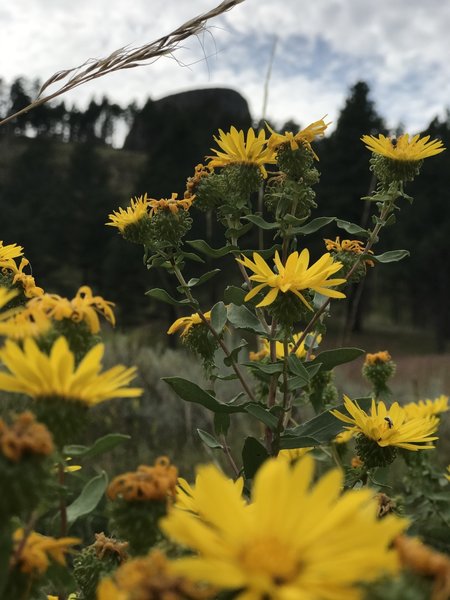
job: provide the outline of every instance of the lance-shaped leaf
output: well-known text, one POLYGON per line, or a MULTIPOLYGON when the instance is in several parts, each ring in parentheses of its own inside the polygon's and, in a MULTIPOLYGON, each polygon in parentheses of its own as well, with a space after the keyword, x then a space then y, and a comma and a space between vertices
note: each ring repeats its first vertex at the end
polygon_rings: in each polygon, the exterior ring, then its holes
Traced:
POLYGON ((227 321, 227 309, 223 302, 220 301, 213 306, 211 310, 211 314, 210 321, 211 325, 219 335, 223 330, 227 321))
POLYGON ((244 306, 236 306, 232 304, 228 308, 228 319, 231 324, 238 329, 241 329, 262 335, 267 335, 265 330, 255 315, 248 309, 244 306))
POLYGON ((313 233, 319 230, 335 220, 335 217, 319 217, 314 219, 308 223, 302 226, 294 228, 293 231, 295 233, 299 233, 305 235, 313 233))
POLYGON ((245 412, 245 407, 246 403, 231 406, 220 402, 213 396, 191 381, 178 377, 167 377, 161 379, 170 385, 170 386, 180 398, 188 402, 199 404, 215 413, 230 413, 245 412))
MULTIPOLYGON (((315 446, 328 443, 334 439, 344 428, 345 424, 331 414, 329 410, 294 428, 287 429, 280 440, 280 448, 297 448, 311 446, 315 446)), ((365 410, 369 409, 371 402, 371 398, 359 398, 357 401, 360 407, 365 410)), ((344 403, 334 408, 345 414, 348 414, 345 408, 344 403)))
POLYGON ((78 497, 67 508, 67 521, 69 525, 73 524, 79 517, 89 514, 95 509, 102 498, 108 484, 108 476, 103 470, 101 473, 93 478, 87 483, 78 497))
POLYGON ((352 361, 364 354, 365 354, 365 351, 358 348, 351 347, 347 348, 340 348, 332 350, 327 350, 318 354, 314 360, 307 364, 305 366, 321 364, 320 371, 328 371, 339 365, 347 363, 352 361))
POLYGON ((248 403, 245 408, 246 412, 250 414, 257 419, 263 423, 272 430, 276 429, 278 425, 278 419, 266 408, 259 404, 253 403, 248 403))
POLYGON ((155 288, 146 292, 146 295, 169 304, 176 306, 184 306, 190 304, 189 300, 185 299, 181 300, 177 300, 168 294, 164 289, 159 288, 155 288))
POLYGON ((197 428, 197 433, 199 436, 202 442, 208 447, 212 449, 223 449, 223 445, 216 440, 212 435, 205 431, 201 429, 197 428))
POLYGON ((363 237, 369 237, 369 232, 365 229, 356 224, 345 220, 337 219, 336 222, 337 227, 344 230, 348 233, 353 235, 357 235, 363 237))
POLYGON ((392 251, 388 251, 380 255, 371 255, 370 258, 378 262, 383 263, 397 262, 409 256, 410 252, 407 250, 394 250, 392 251))
POLYGON ((185 242, 196 250, 208 256, 215 258, 219 258, 234 252, 239 251, 239 249, 237 246, 229 245, 216 249, 211 247, 206 241, 200 239, 185 242))
POLYGON ((267 222, 262 216, 258 215, 247 215, 242 218, 247 220, 251 223, 256 225, 260 228, 266 230, 270 230, 279 229, 280 225, 276 222, 267 222))
POLYGON ((99 438, 89 447, 81 445, 68 445, 63 447, 63 454, 68 457, 85 458, 92 458, 110 451, 116 447, 131 439, 130 435, 115 433, 111 433, 99 438))
POLYGON ((227 286, 224 292, 224 302, 227 304, 233 304, 237 306, 244 304, 244 299, 247 293, 248 292, 236 286, 227 286))
POLYGON ((202 275, 198 278, 192 278, 187 282, 187 286, 190 288, 196 287, 208 281, 218 273, 220 272, 220 269, 214 269, 212 270, 207 272, 202 275))

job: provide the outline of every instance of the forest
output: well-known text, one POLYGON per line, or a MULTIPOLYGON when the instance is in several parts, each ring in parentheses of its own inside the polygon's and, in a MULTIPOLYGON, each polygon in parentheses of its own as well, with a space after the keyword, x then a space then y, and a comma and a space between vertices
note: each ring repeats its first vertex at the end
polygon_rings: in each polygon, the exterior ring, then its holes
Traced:
MULTIPOLYGON (((95 291, 117 304, 120 325, 130 327, 161 320, 161 306, 144 295, 145 291, 154 286, 171 289, 160 270, 146 271, 141 259, 141 248, 132 244, 124 244, 118 235, 104 224, 113 210, 146 193, 152 198, 170 197, 173 191, 182 197, 193 166, 203 161, 219 128, 261 126, 250 114, 247 103, 237 92, 226 88, 184 92, 158 100, 149 99, 141 109, 135 103, 122 107, 104 98, 100 101, 92 100, 84 110, 64 102, 43 104, 0 130, 0 200, 2 208, 2 235, 4 243, 18 243, 23 246, 38 279, 45 289, 70 296, 83 284, 91 285, 95 291)), ((380 248, 411 248, 411 254, 406 263, 395 263, 382 272, 368 275, 363 287, 353 286, 346 316, 341 314, 344 331, 361 331, 373 320, 406 328, 427 329, 433 332, 433 352, 446 352, 450 333, 448 306, 450 274, 447 263, 450 234, 450 159, 447 151, 423 165, 422 174, 407 190, 415 199, 414 211, 407 203, 402 204, 402 217, 392 230, 386 229, 380 248)), ((337 215, 366 227, 370 221, 373 206, 362 198, 371 192, 374 182, 367 163, 367 152, 360 140, 363 134, 388 133, 385 122, 372 101, 367 83, 358 81, 351 89, 330 134, 316 143, 321 179, 317 187, 315 216, 337 215)), ((10 85, 0 81, 0 118, 23 108, 36 93, 39 83, 18 78, 10 85)), ((205 238, 212 247, 221 227, 211 214, 197 211, 189 239, 205 238)), ((447 148, 450 143, 450 117, 435 118, 422 133, 442 140, 447 148)), ((228 272, 207 288, 205 302, 213 305, 223 290, 220 282, 233 278, 233 268, 225 262, 220 267, 228 272)), ((296 132, 303 124, 298 114, 298 122, 286 122, 279 130, 296 132)), ((164 317, 168 323, 180 315, 168 305, 164 317)), ((331 223, 324 231, 324 237, 334 239, 338 232, 331 223)), ((247 235, 249 247, 258 247, 256 236, 251 230, 247 235)), ((318 245, 311 249, 319 255, 324 249, 318 245)))

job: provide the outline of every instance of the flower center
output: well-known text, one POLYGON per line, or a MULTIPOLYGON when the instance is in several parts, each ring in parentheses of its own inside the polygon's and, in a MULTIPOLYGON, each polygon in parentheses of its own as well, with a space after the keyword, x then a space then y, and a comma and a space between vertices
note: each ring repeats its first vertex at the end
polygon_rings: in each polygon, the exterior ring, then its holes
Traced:
POLYGON ((280 584, 291 581, 297 576, 302 566, 301 562, 295 552, 294 548, 287 546, 275 538, 270 537, 252 541, 252 543, 242 549, 239 559, 245 569, 256 574, 262 574, 269 575, 276 584, 280 584))

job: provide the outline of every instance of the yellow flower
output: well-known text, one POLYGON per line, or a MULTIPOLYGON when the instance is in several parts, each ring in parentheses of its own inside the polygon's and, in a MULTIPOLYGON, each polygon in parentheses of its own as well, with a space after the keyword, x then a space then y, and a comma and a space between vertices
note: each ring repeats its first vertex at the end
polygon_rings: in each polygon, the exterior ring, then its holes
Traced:
POLYGON ((0 417, 0 453, 11 461, 16 463, 20 461, 23 456, 32 455, 49 456, 54 450, 53 441, 50 433, 43 423, 38 423, 34 415, 31 412, 27 411, 16 416, 12 424, 9 427, 0 417))
POLYGON ((142 600, 146 599, 179 600, 204 600, 215 595, 214 591, 203 586, 192 584, 189 580, 178 576, 172 569, 172 564, 160 550, 154 550, 146 556, 142 556, 123 563, 114 573, 111 578, 103 578, 97 588, 97 600, 142 600))
POLYGON ((314 460, 306 456, 292 466, 286 461, 274 459, 266 461, 255 476, 251 504, 243 503, 239 490, 213 465, 200 467, 197 474, 205 479, 203 494, 196 494, 200 517, 190 512, 172 508, 160 524, 163 531, 174 540, 194 550, 197 554, 174 561, 172 569, 194 581, 204 581, 220 589, 239 590, 235 598, 242 600, 330 599, 337 600, 358 600, 363 594, 357 584, 362 581, 371 581, 384 572, 395 572, 399 569, 396 555, 389 547, 392 541, 407 525, 407 521, 389 514, 383 521, 376 518, 377 503, 371 490, 363 489, 350 491, 341 496, 344 475, 338 470, 330 471, 313 487, 314 460))
POLYGON ((114 211, 113 213, 108 215, 110 221, 105 224, 108 226, 117 227, 122 234, 128 225, 133 225, 135 224, 148 215, 149 200, 146 193, 144 196, 136 197, 130 200, 130 205, 125 211, 123 208, 119 207, 118 211, 114 211))
POLYGON ((150 216, 161 210, 167 210, 174 214, 178 213, 181 208, 185 211, 189 210, 195 197, 196 196, 190 196, 189 198, 179 199, 178 201, 178 194, 173 192, 170 199, 163 198, 159 200, 153 199, 149 199, 149 205, 151 208, 150 212, 150 216))
POLYGON ((355 428, 351 428, 345 430, 341 432, 335 437, 333 441, 336 443, 341 444, 349 442, 358 432, 359 431, 355 428))
POLYGON ((60 336, 53 345, 49 356, 41 351, 34 340, 26 339, 22 348, 12 340, 7 340, 4 347, 0 350, 0 358, 10 373, 0 372, 0 390, 24 394, 34 398, 56 397, 65 400, 78 401, 89 406, 97 404, 108 399, 140 396, 143 391, 139 388, 125 388, 136 375, 136 367, 129 368, 119 365, 100 373, 104 348, 104 344, 96 344, 85 356, 76 368, 74 354, 70 351, 67 340, 60 336))
POLYGON ((33 297, 23 309, 18 308, 7 311, 0 315, 0 336, 4 336, 16 340, 22 340, 28 337, 37 337, 45 333, 50 328, 51 323, 43 310, 38 306, 30 304, 34 299, 33 297))
MULTIPOLYGON (((202 515, 202 498, 207 497, 209 493, 209 489, 210 483, 207 475, 207 471, 199 469, 196 478, 195 486, 191 486, 184 478, 179 477, 176 488, 176 497, 175 506, 180 509, 185 510, 198 515, 202 515)), ((236 481, 228 479, 227 482, 228 487, 235 487, 238 494, 241 497, 245 480, 240 476, 236 481)))
POLYGON ((297 296, 308 308, 312 310, 300 290, 311 289, 323 295, 336 298, 345 298, 343 293, 329 288, 346 282, 346 279, 327 279, 342 268, 342 263, 333 260, 329 253, 325 254, 316 262, 309 267, 309 251, 305 248, 301 253, 293 252, 289 256, 284 266, 281 261, 277 251, 274 260, 277 272, 273 272, 263 258, 257 252, 253 253, 253 263, 249 258, 235 259, 240 263, 255 273, 249 279, 258 283, 243 299, 248 301, 261 291, 264 287, 272 288, 257 307, 267 306, 274 302, 280 292, 284 293, 291 292, 297 296))
POLYGON ((137 471, 124 473, 114 478, 108 487, 107 496, 112 500, 120 497, 127 501, 145 501, 149 500, 164 501, 171 497, 175 496, 175 490, 177 481, 178 471, 177 467, 170 464, 170 460, 163 456, 156 459, 153 466, 141 465, 138 467, 137 471))
MULTIPOLYGON (((349 252, 353 253, 357 255, 364 253, 364 245, 362 241, 356 240, 340 240, 340 236, 337 236, 335 240, 328 239, 324 239, 325 244, 327 251, 342 252, 349 252)), ((365 260, 364 262, 370 266, 374 267, 374 262, 371 260, 365 260)), ((370 254, 374 253, 370 250, 368 250, 370 254)))
POLYGON ((264 130, 260 130, 257 136, 252 128, 249 128, 246 140, 243 130, 238 131, 233 125, 228 133, 219 128, 219 139, 214 135, 214 140, 222 150, 210 149, 218 156, 208 156, 209 161, 208 168, 221 167, 234 164, 245 164, 254 165, 258 167, 264 178, 267 178, 267 173, 264 164, 275 164, 275 160, 273 151, 267 147, 267 142, 264 130))
POLYGON ((421 418, 428 417, 445 412, 449 410, 448 401, 449 400, 448 396, 441 395, 433 400, 430 399, 422 400, 416 403, 414 401, 403 406, 408 418, 421 418))
POLYGON ((391 361, 391 356, 388 351, 380 351, 376 353, 367 353, 365 359, 364 364, 367 365, 372 365, 381 363, 385 363, 391 361))
POLYGON ((321 119, 312 123, 305 128, 294 135, 292 132, 286 132, 282 134, 276 132, 266 123, 267 127, 272 134, 268 141, 268 147, 274 150, 280 146, 280 145, 289 143, 291 150, 297 150, 301 144, 305 145, 313 154, 317 161, 319 159, 312 149, 310 144, 318 137, 323 137, 325 131, 330 123, 326 124, 324 121, 325 116, 321 119))
MULTIPOLYGON (((50 559, 63 566, 66 564, 64 555, 70 550, 70 546, 81 543, 80 539, 72 537, 66 537, 58 539, 42 535, 36 532, 32 531, 28 536, 16 560, 16 562, 21 572, 33 575, 41 575, 45 573, 50 565, 50 559)), ((15 551, 22 546, 25 531, 21 528, 15 531, 13 535, 13 544, 15 551)))
MULTIPOLYGON (((198 313, 194 313, 189 316, 179 318, 171 325, 167 331, 167 334, 171 335, 182 328, 181 337, 185 337, 192 327, 203 323, 203 321, 198 313)), ((211 315, 211 310, 203 314, 208 322, 211 315)))
POLYGON ((301 458, 314 449, 313 447, 307 447, 303 448, 289 449, 284 449, 280 450, 277 456, 278 459, 286 460, 290 462, 296 461, 301 458))
POLYGON ((431 442, 439 438, 431 435, 438 429, 439 420, 434 417, 409 419, 405 411, 396 401, 388 410, 383 401, 377 402, 372 400, 371 410, 368 414, 349 398, 344 395, 344 405, 350 416, 344 414, 337 410, 332 410, 331 415, 352 426, 345 428, 356 433, 360 433, 374 441, 381 447, 394 446, 405 449, 415 451, 435 448, 431 442))
POLYGON ((22 258, 18 268, 15 262, 9 266, 4 268, 13 273, 13 278, 12 285, 19 284, 23 289, 24 295, 28 298, 32 298, 43 294, 44 290, 36 285, 34 277, 30 274, 24 273, 24 268, 30 264, 26 258, 22 258))
POLYGON ((393 140, 381 134, 377 137, 368 135, 364 135, 361 139, 369 150, 375 153, 396 161, 407 161, 411 162, 420 161, 424 159, 438 154, 445 150, 441 141, 437 140, 429 141, 430 136, 426 136, 421 139, 418 134, 410 138, 409 134, 404 134, 393 140))
POLYGON ((112 308, 115 304, 105 300, 100 296, 93 296, 90 286, 81 286, 75 296, 71 301, 56 294, 46 294, 34 299, 30 303, 30 307, 40 307, 45 313, 49 317, 58 321, 65 319, 70 319, 76 323, 85 322, 93 334, 100 332, 100 323, 97 312, 113 325, 115 325, 115 317, 112 308))
MULTIPOLYGON (((308 353, 307 343, 313 339, 316 345, 322 341, 322 334, 314 335, 308 334, 304 340, 300 344, 294 354, 300 359, 306 357, 308 353)), ((249 355, 250 360, 255 361, 261 360, 270 354, 270 341, 262 337, 261 341, 262 347, 258 353, 250 352, 249 355)), ((292 335, 292 341, 288 343, 288 349, 290 355, 303 333, 304 332, 300 332, 292 335)), ((284 357, 284 346, 282 342, 275 341, 276 358, 282 360, 284 357)), ((310 354, 310 358, 313 359, 314 355, 310 354)))
POLYGON ((15 258, 21 257, 23 254, 23 248, 16 244, 12 244, 4 246, 2 241, 0 239, 0 268, 15 268, 15 258))

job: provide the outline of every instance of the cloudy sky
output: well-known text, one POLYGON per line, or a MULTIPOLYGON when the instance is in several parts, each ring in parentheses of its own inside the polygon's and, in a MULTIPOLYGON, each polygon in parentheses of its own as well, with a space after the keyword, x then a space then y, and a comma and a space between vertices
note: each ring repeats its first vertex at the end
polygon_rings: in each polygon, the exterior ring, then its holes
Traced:
MULTIPOLYGON (((156 99, 174 92, 201 87, 233 87, 242 93, 249 103, 253 116, 258 119, 262 112, 264 82, 275 37, 276 47, 269 92, 267 116, 280 125, 291 118, 303 124, 326 115, 334 121, 351 85, 362 78, 370 84, 377 108, 392 128, 400 122, 410 131, 422 130, 435 115, 443 116, 450 101, 450 0, 245 0, 242 4, 211 22, 209 30, 203 37, 187 42, 177 56, 186 66, 182 67, 173 60, 164 58, 151 65, 106 76, 67 94, 65 100, 82 105, 93 96, 99 98, 104 94, 124 105, 136 99, 140 104, 149 96, 156 99)), ((18 75, 45 80, 58 70, 79 65, 89 58, 100 58, 125 45, 138 46, 169 32, 187 20, 214 7, 220 0, 18 0, 0 5, 0 50, 3 57, 0 76, 8 82, 18 75)))

